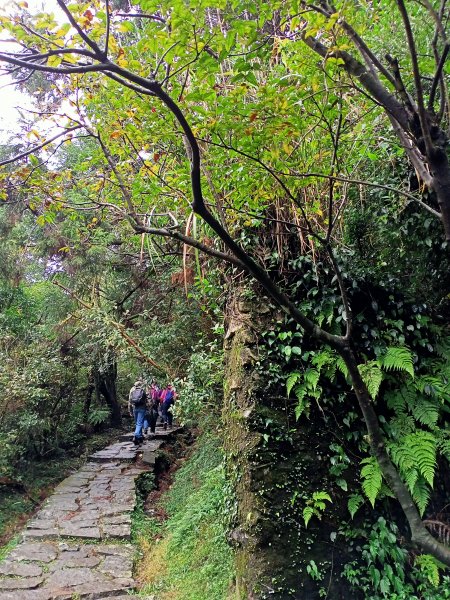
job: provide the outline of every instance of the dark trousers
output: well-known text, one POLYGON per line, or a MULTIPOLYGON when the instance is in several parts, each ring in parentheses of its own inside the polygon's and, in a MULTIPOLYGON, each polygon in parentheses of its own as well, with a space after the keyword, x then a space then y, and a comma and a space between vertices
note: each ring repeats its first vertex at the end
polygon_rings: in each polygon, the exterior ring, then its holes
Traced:
POLYGON ((146 413, 146 419, 149 425, 151 433, 155 433, 155 429, 157 421, 158 415, 157 411, 152 410, 146 413))
POLYGON ((165 403, 163 403, 162 408, 162 414, 164 425, 167 426, 172 427, 173 417, 173 415, 170 409, 172 405, 165 405, 165 403))

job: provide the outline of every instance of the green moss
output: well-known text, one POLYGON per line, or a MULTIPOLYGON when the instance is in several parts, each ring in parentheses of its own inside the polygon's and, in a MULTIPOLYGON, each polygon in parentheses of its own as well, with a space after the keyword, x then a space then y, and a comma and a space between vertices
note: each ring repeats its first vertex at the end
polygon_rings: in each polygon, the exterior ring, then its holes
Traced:
POLYGON ((223 456, 217 435, 210 433, 201 437, 197 442, 195 452, 177 472, 172 487, 160 500, 160 507, 165 509, 169 516, 164 526, 158 533, 158 541, 153 542, 153 551, 157 552, 155 545, 164 548, 164 570, 143 588, 142 593, 157 593, 159 598, 174 598, 181 600, 226 600, 234 579, 234 566, 233 553, 226 539, 227 487, 223 463, 223 456))

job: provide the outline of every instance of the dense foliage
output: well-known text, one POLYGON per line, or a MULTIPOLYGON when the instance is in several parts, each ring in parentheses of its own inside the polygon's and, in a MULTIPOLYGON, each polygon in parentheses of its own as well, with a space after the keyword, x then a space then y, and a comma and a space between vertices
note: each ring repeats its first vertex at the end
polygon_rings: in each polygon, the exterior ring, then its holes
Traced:
MULTIPOLYGON (((421 593, 424 579, 402 574, 406 558, 393 539, 401 536, 421 553, 417 561, 437 587, 437 560, 450 566, 448 496, 450 369, 449 297, 450 171, 448 160, 448 7, 445 1, 325 2, 294 1, 281 3, 146 1, 126 10, 115 2, 66 3, 57 0, 58 11, 35 14, 22 2, 0 17, 2 29, 21 46, 0 54, 5 73, 34 94, 36 105, 12 150, 2 148, 2 265, 0 274, 2 370, 0 384, 6 408, 1 423, 3 465, 14 479, 19 460, 42 457, 75 443, 87 424, 94 428, 109 418, 116 427, 121 421, 120 400, 133 376, 141 373, 178 380, 181 391, 179 414, 187 423, 220 399, 221 357, 212 333, 221 334, 226 293, 246 286, 248 302, 271 316, 251 363, 263 381, 260 400, 275 414, 254 417, 263 450, 276 457, 275 447, 294 449, 304 428, 334 422, 341 440, 328 448, 330 489, 289 489, 292 518, 307 527, 323 517, 337 498, 353 518, 364 505, 395 512, 396 527, 380 520, 360 526, 368 545, 358 560, 368 567, 369 583, 358 566, 346 567, 347 580, 366 594, 421 593), (386 543, 385 552, 398 559, 398 571, 381 574, 369 559, 375 530, 386 543)), ((317 564, 312 557, 306 572, 325 594, 317 564)), ((346 519, 338 535, 352 537, 346 519)))

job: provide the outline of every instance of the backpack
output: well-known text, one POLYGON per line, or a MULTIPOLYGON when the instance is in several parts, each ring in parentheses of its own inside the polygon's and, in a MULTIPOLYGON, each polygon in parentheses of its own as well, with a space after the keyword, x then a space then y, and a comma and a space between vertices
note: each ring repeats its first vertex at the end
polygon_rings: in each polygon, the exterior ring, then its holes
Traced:
POLYGON ((166 402, 172 401, 174 397, 174 390, 170 390, 168 389, 167 388, 164 400, 166 402))
POLYGON ((131 404, 135 407, 139 407, 144 405, 145 403, 145 392, 143 388, 136 388, 131 392, 131 396, 130 398, 131 404))

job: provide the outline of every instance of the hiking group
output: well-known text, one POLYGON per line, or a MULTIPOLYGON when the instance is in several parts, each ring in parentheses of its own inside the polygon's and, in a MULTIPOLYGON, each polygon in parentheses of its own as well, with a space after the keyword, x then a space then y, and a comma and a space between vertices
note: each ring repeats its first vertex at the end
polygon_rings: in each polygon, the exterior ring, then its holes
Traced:
POLYGON ((174 404, 176 393, 171 383, 164 388, 160 388, 153 380, 149 386, 141 380, 137 380, 129 392, 128 405, 128 409, 130 416, 134 417, 135 423, 135 428, 133 440, 135 445, 141 444, 144 440, 144 435, 149 431, 154 434, 159 416, 163 423, 164 429, 171 428, 173 419, 172 408, 174 404))

